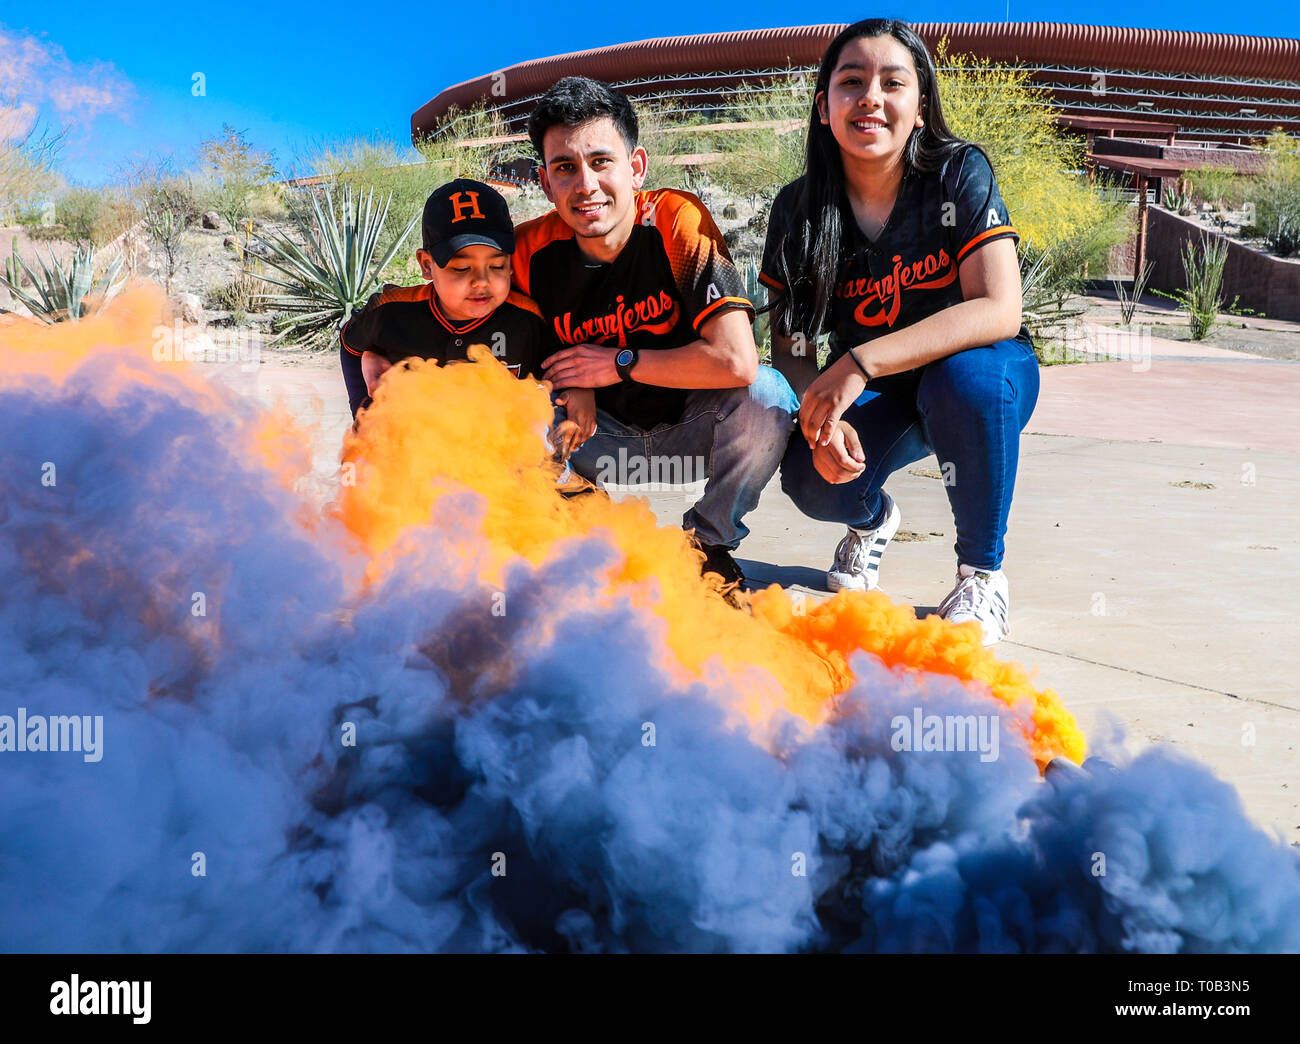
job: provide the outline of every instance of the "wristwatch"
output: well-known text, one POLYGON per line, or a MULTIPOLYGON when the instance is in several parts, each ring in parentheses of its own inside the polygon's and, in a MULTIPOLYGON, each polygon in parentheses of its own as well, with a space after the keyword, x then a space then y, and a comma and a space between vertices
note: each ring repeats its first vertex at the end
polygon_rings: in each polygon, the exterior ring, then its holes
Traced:
POLYGON ((639 350, 624 348, 618 352, 615 358, 616 368, 621 380, 626 383, 634 382, 631 372, 639 357, 639 350))

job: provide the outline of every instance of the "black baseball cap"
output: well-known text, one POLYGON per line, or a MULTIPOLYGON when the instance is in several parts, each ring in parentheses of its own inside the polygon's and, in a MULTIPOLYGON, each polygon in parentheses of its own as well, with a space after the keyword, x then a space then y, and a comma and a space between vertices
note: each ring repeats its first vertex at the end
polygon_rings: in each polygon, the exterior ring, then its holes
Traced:
POLYGON ((478 244, 493 246, 510 255, 514 250, 514 228, 505 199, 492 187, 479 181, 460 178, 440 186, 428 197, 423 211, 422 228, 423 248, 430 253, 438 267, 445 267, 454 255, 466 246, 478 244))

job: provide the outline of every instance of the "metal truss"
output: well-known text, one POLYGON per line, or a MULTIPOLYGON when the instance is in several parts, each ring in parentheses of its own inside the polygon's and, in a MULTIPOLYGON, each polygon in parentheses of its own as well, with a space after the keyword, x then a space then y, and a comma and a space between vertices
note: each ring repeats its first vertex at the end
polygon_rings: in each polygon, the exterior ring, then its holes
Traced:
POLYGON ((1218 85, 1228 87, 1259 87, 1288 90, 1300 93, 1300 79, 1273 79, 1257 77, 1224 77, 1205 74, 1111 68, 1099 66, 1025 65, 1016 66, 1037 73, 1064 73, 1088 75, 1102 74, 1107 77, 1123 77, 1162 81, 1218 85))
MULTIPOLYGON (((1103 94, 1078 106, 1098 115, 1175 118, 1180 122, 1179 136, 1236 134, 1229 128, 1207 126, 1205 121, 1241 121, 1241 112, 1218 113, 1185 107, 1187 103, 1200 102, 1252 107, 1259 110, 1248 119, 1300 131, 1300 115, 1270 111, 1272 106, 1291 107, 1290 99, 1186 90, 1143 89, 1137 85, 1108 84, 1103 94), (1152 101, 1152 106, 1138 106, 1137 101, 1152 101)), ((733 107, 716 105, 719 92, 739 96, 742 109, 744 93, 761 93, 761 88, 733 82, 738 79, 749 80, 799 79, 815 71, 815 66, 792 66, 654 74, 615 83, 618 87, 637 90, 638 99, 680 101, 685 108, 714 112, 733 107)), ((1023 64, 1015 66, 1031 73, 1097 75, 1118 79, 1143 79, 1169 85, 1180 83, 1295 91, 1300 104, 1300 81, 1250 77, 1215 77, 1197 74, 1061 65, 1038 66, 1023 64)), ((489 106, 487 111, 500 113, 511 126, 523 119, 520 110, 530 109, 542 96, 538 93, 489 106)), ((1046 92, 1090 93, 1089 84, 1035 81, 1033 86, 1046 92)), ((1061 98, 1035 104, 1061 108, 1061 98)), ((440 134, 457 126, 458 119, 440 128, 440 134)), ((955 72, 955 67, 943 66, 940 71, 955 72)), ((1242 132, 1239 136, 1254 137, 1254 132, 1242 132)))

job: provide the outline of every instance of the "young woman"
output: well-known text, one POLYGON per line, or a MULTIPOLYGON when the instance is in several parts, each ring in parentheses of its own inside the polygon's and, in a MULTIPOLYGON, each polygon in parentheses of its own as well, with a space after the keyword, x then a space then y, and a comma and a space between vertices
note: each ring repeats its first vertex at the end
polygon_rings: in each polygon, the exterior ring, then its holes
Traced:
POLYGON ((848 526, 827 576, 830 589, 874 589, 882 553, 899 526, 900 509, 882 487, 892 472, 935 452, 956 523, 956 586, 938 608, 952 622, 977 620, 989 646, 1007 635, 1008 585, 1002 571, 1003 543, 1018 461, 1018 442, 1038 397, 1037 362, 1028 332, 1021 323, 1021 283, 1013 229, 985 153, 950 133, 942 113, 933 63, 921 39, 903 22, 872 18, 847 27, 831 44, 821 62, 808 131, 806 174, 780 191, 771 211, 762 275, 773 297, 773 360, 800 396, 799 425, 782 464, 782 487, 807 516, 848 526), (830 358, 820 374, 816 365, 816 337, 829 333, 830 358))

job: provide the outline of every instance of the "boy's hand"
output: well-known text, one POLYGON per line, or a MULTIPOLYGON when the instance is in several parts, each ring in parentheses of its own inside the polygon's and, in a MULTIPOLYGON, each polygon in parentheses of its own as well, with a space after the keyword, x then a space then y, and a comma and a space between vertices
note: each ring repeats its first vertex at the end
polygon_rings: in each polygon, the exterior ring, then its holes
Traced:
POLYGON ((594 390, 589 388, 572 388, 556 397, 555 404, 564 406, 567 418, 556 426, 555 443, 563 458, 567 457, 595 434, 597 423, 594 390))
POLYGON ((387 359, 375 352, 367 350, 362 353, 362 370, 369 394, 373 397, 378 380, 393 365, 387 359))

